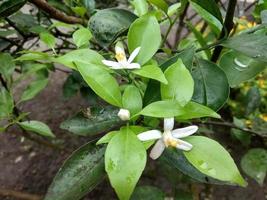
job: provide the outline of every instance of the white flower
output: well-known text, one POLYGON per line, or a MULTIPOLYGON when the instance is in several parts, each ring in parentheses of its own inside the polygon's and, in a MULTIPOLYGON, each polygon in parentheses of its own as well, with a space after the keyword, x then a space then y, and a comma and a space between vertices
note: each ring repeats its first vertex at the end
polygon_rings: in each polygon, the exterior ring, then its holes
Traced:
POLYGON ((138 69, 140 68, 140 64, 136 63, 132 63, 135 58, 138 54, 141 48, 141 47, 136 48, 131 54, 128 60, 127 61, 126 55, 123 46, 124 45, 120 42, 118 42, 115 47, 115 54, 116 52, 115 58, 116 58, 118 62, 107 60, 102 60, 103 64, 104 64, 107 66, 111 67, 111 69, 138 69))
POLYGON ((130 119, 130 111, 126 109, 120 109, 118 113, 118 116, 121 120, 126 121, 130 119))
POLYGON ((164 132, 162 133, 161 131, 157 130, 152 130, 141 133, 136 136, 142 141, 147 141, 152 140, 159 139, 156 143, 152 149, 150 153, 150 157, 155 160, 156 159, 160 157, 160 156, 163 152, 165 148, 166 147, 171 146, 182 150, 187 151, 191 150, 193 146, 189 143, 179 139, 183 138, 193 134, 198 130, 198 126, 189 126, 184 128, 180 128, 173 130, 174 124, 174 118, 165 118, 164 121, 164 132))

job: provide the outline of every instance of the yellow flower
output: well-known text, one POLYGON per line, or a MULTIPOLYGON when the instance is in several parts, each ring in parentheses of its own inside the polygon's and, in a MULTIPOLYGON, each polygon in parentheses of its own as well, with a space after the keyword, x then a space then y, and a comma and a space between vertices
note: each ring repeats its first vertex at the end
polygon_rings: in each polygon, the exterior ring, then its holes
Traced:
POLYGON ((267 122, 267 114, 260 114, 259 116, 263 121, 267 122))

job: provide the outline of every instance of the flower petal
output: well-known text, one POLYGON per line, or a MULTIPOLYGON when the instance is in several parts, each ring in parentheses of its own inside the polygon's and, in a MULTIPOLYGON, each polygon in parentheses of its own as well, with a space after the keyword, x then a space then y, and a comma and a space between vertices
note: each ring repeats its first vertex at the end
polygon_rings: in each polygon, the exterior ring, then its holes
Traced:
POLYGON ((164 131, 169 131, 173 130, 174 124, 174 118, 164 118, 164 131))
POLYGON ((138 139, 142 141, 146 141, 158 139, 162 137, 162 135, 160 131, 158 130, 152 130, 148 131, 141 133, 137 135, 138 139))
POLYGON ((111 67, 113 69, 121 69, 121 64, 117 62, 113 61, 106 60, 102 60, 102 63, 107 66, 111 67))
POLYGON ((189 136, 193 134, 198 130, 198 126, 192 125, 194 126, 190 126, 183 128, 179 128, 172 131, 172 136, 176 138, 181 138, 189 136))
POLYGON ((158 140, 152 149, 150 153, 150 157, 154 160, 160 157, 163 152, 165 148, 165 146, 161 138, 160 140, 158 140))
POLYGON ((127 69, 139 69, 141 67, 140 64, 136 63, 129 63, 124 67, 127 69))
POLYGON ((116 56, 115 54, 116 59, 120 62, 127 62, 125 51, 123 47, 123 43, 121 42, 117 42, 115 46, 115 52, 116 56))
POLYGON ((186 151, 190 151, 193 147, 193 145, 189 143, 179 139, 177 139, 178 143, 176 146, 177 149, 180 149, 186 151))
POLYGON ((137 47, 131 54, 128 60, 128 63, 131 63, 133 61, 140 51, 141 47, 137 47))

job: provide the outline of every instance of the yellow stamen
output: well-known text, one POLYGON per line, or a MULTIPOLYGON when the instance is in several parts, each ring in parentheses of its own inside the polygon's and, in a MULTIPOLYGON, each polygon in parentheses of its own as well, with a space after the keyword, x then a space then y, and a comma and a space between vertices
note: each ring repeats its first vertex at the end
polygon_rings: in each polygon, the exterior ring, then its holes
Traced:
POLYGON ((117 53, 115 56, 115 57, 117 60, 117 61, 121 62, 119 61, 124 61, 125 59, 125 55, 122 53, 117 53))
POLYGON ((179 142, 178 141, 171 138, 169 138, 165 140, 165 144, 167 147, 170 146, 175 147, 179 144, 181 143, 179 142))

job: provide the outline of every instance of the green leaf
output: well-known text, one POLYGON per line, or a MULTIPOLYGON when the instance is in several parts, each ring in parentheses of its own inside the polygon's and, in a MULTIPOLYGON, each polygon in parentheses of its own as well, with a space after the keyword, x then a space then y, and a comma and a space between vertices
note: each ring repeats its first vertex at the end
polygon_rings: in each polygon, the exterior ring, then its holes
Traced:
POLYGON ((145 107, 139 114, 152 117, 164 118, 168 118, 178 116, 186 114, 183 108, 177 101, 171 100, 166 100, 164 101, 160 101, 154 102, 145 107))
POLYGON ((194 94, 192 100, 197 102, 198 103, 205 105, 216 111, 223 106, 227 99, 228 99, 229 93, 229 87, 228 80, 225 74, 216 64, 209 61, 200 59, 201 60, 197 60, 197 64, 196 68, 192 71, 192 75, 194 79, 195 86, 194 90, 194 94))
POLYGON ((267 64, 264 62, 259 61, 252 59, 249 58, 237 52, 233 51, 229 51, 225 53, 224 53, 221 58, 219 62, 219 64, 220 68, 224 71, 228 79, 230 86, 233 87, 239 86, 242 82, 246 81, 254 77, 259 73, 265 69, 266 69, 267 64))
POLYGON ((75 79, 73 74, 71 74, 71 76, 70 74, 64 83, 63 88, 63 95, 65 98, 69 98, 73 96, 78 93, 78 92, 80 88, 81 87, 79 81, 78 83, 76 79, 75 79))
POLYGON ((223 27, 222 22, 222 17, 219 9, 214 0, 205 0, 199 1, 195 0, 191 0, 190 2, 193 9, 208 23, 214 32, 218 35, 223 27))
POLYGON ((50 61, 51 59, 51 58, 47 53, 39 52, 29 51, 25 51, 27 52, 23 52, 23 54, 19 57, 14 60, 17 61, 29 61, 33 60, 36 61, 34 60, 50 61))
POLYGON ((163 73, 159 67, 155 65, 151 64, 152 65, 146 65, 140 68, 141 69, 134 70, 132 71, 133 73, 138 75, 144 77, 156 80, 161 82, 165 84, 169 83, 168 82, 165 77, 163 73))
POLYGON ((28 0, 2 0, 0 3, 0 18, 9 17, 7 16, 11 15, 20 9, 27 1, 28 0))
POLYGON ((90 111, 86 117, 84 113, 79 113, 75 116, 65 121, 60 124, 60 128, 66 130, 73 133, 77 135, 86 136, 90 136, 109 130, 113 128, 119 124, 120 120, 117 115, 118 111, 119 110, 109 106, 102 109, 97 109, 91 108, 90 111))
POLYGON ((139 16, 145 15, 148 11, 148 4, 146 0, 134 0, 130 2, 134 7, 135 9, 135 13, 139 16))
POLYGON ((149 2, 165 12, 166 14, 168 11, 168 7, 169 7, 167 3, 166 4, 165 0, 148 0, 148 2, 149 2))
POLYGON ((73 33, 73 40, 76 45, 76 46, 80 48, 81 46, 88 45, 89 43, 89 41, 92 37, 92 35, 90 31, 86 28, 81 28, 79 29, 73 33))
POLYGON ((253 148, 255 149, 250 149, 242 158, 241 162, 241 166, 244 172, 249 176, 255 180, 262 186, 266 175, 267 169, 267 151, 266 149, 258 148, 253 148))
POLYGON ((112 186, 115 190, 119 198, 123 200, 128 200, 130 197, 145 167, 146 163, 146 151, 143 145, 136 136, 129 128, 123 127, 118 134, 115 135, 109 143, 106 150, 105 155, 105 168, 110 180, 112 186))
POLYGON ((75 62, 76 65, 78 70, 81 74, 83 78, 96 94, 109 103, 115 106, 122 107, 122 99, 120 89, 118 84, 115 78, 102 68, 96 65, 84 64, 86 63, 79 62, 75 62))
POLYGON ((80 199, 95 188, 97 184, 101 182, 105 178, 104 163, 104 159, 103 157, 105 149, 104 147, 96 147, 93 143, 88 143, 74 152, 64 163, 56 175, 52 183, 49 188, 44 200, 76 200, 80 199))
MULTIPOLYGON (((160 68, 164 71, 170 66, 176 62, 177 62, 178 59, 181 58, 185 66, 191 71, 193 59, 195 51, 195 49, 191 47, 191 48, 186 49, 180 53, 174 56, 165 62, 161 65, 160 64, 160 68)), ((160 83, 156 81, 152 80, 150 80, 147 86, 144 97, 144 105, 147 105, 152 102, 161 100, 160 87, 160 83)))
POLYGON ((267 36, 264 30, 264 33, 253 33, 255 34, 249 33, 245 33, 231 37, 226 40, 221 44, 226 47, 237 51, 247 56, 263 62, 267 62, 267 53, 266 49, 267 45, 267 36))
POLYGON ((220 144, 213 140, 206 137, 200 136, 191 136, 183 139, 193 145, 193 149, 187 152, 184 151, 184 154, 188 161, 201 172, 216 179, 222 180, 223 181, 227 181, 244 187, 247 184, 240 174, 239 171, 230 155, 220 144))
POLYGON ((112 131, 107 133, 97 141, 96 145, 102 144, 109 143, 112 138, 117 134, 120 132, 118 131, 112 131))
POLYGON ((74 62, 79 62, 84 63, 90 65, 94 65, 103 66, 102 61, 104 58, 99 54, 95 51, 88 49, 78 49, 80 50, 75 50, 68 53, 53 60, 56 62, 64 65, 73 69, 76 69, 76 67, 74 64, 74 62))
POLYGON ((6 117, 12 113, 14 106, 13 99, 11 95, 6 89, 2 87, 1 89, 0 87, 0 119, 6 117))
POLYGON ((2 74, 3 75, 5 79, 9 80, 12 74, 15 69, 15 64, 14 64, 12 56, 8 53, 0 53, 0 74, 2 74))
POLYGON ((29 86, 26 88, 22 94, 20 101, 20 102, 27 101, 33 98, 38 94, 46 87, 48 83, 48 79, 41 79, 43 80, 38 80, 31 82, 29 86))
POLYGON ((42 122, 38 121, 32 121, 34 120, 30 121, 18 122, 18 123, 24 130, 33 132, 43 136, 50 137, 55 137, 54 134, 53 134, 48 126, 42 122))
POLYGON ((183 108, 185 112, 184 113, 184 114, 177 117, 175 118, 178 120, 185 120, 197 118, 207 117, 220 118, 220 115, 218 114, 214 111, 208 107, 205 106, 192 101, 188 102, 183 108))
POLYGON ((165 199, 165 195, 163 191, 156 187, 152 186, 137 186, 131 198, 131 200, 163 200, 165 199))
POLYGON ((136 48, 141 47, 140 51, 135 60, 137 62, 141 65, 142 65, 149 61, 154 55, 157 51, 160 46, 161 42, 161 33, 159 24, 155 16, 148 14, 143 16, 142 16, 134 21, 130 27, 129 29, 128 36, 128 47, 131 54, 136 48))
POLYGON ((250 89, 249 90, 246 95, 245 100, 245 112, 247 116, 253 113, 256 109, 260 107, 261 101, 261 95, 259 89, 255 86, 250 89))
POLYGON ((123 108, 127 109, 130 111, 131 117, 142 110, 142 97, 137 87, 133 86, 134 85, 130 85, 125 88, 122 98, 122 102, 123 108))
POLYGON ((182 106, 186 105, 191 99, 193 95, 194 89, 194 82, 192 77, 190 73, 183 63, 181 59, 178 59, 175 63, 168 67, 164 74, 168 82, 168 84, 161 84, 161 95, 163 100, 169 99, 172 100, 172 99, 177 100, 180 104, 182 106))
POLYGON ((106 46, 110 45, 113 41, 115 41, 117 37, 121 35, 125 35, 126 30, 128 29, 131 24, 137 17, 137 16, 127 10, 115 8, 110 8, 112 9, 106 9, 98 11, 97 13, 90 18, 89 23, 88 25, 94 37, 101 45, 106 46))
POLYGON ((47 32, 42 32, 41 34, 40 32, 40 37, 41 41, 45 43, 49 48, 54 49, 56 42, 56 38, 51 34, 47 32))

